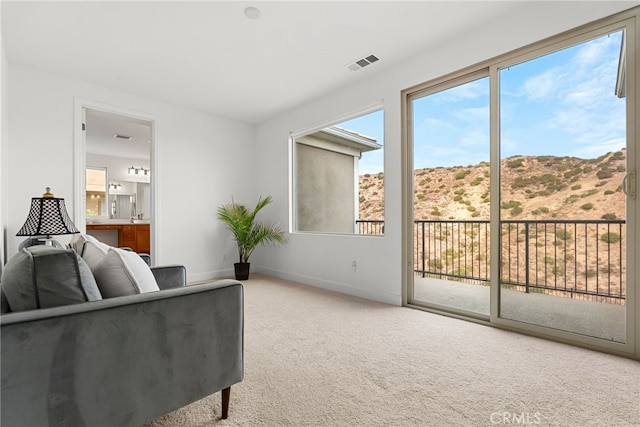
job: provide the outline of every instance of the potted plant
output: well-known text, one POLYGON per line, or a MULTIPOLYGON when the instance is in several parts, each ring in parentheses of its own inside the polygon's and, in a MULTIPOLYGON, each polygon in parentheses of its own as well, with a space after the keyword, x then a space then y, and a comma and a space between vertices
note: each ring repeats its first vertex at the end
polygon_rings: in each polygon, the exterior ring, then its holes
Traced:
POLYGON ((281 243, 285 241, 284 233, 279 226, 256 221, 256 216, 260 210, 272 202, 271 196, 267 196, 264 200, 260 197, 254 209, 250 211, 246 206, 232 202, 228 204, 221 205, 217 210, 218 219, 225 223, 233 235, 238 247, 239 258, 239 262, 234 264, 235 270, 235 275, 237 280, 247 280, 249 277, 249 259, 256 247, 260 244, 270 244, 281 243))

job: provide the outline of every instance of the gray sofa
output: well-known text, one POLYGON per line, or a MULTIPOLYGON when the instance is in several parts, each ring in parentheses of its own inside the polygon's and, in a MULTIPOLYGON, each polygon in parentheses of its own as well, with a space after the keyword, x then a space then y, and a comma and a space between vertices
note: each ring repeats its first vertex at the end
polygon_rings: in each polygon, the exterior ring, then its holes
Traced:
MULTIPOLYGON (((222 419, 227 417, 231 386, 243 380, 243 284, 234 280, 223 280, 206 284, 185 286, 184 267, 165 267, 152 269, 161 291, 112 298, 57 307, 3 314, 0 318, 1 344, 1 423, 3 427, 80 426, 94 427, 138 426, 218 391, 222 391, 222 419)), ((5 299, 2 304, 5 312, 8 308, 5 299)))

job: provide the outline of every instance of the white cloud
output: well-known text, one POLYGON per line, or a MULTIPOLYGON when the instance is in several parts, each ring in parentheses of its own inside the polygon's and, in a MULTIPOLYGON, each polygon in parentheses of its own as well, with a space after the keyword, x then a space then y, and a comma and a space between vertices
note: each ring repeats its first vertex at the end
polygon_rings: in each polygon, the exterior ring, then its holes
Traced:
POLYGON ((602 57, 607 55, 613 49, 619 48, 620 44, 620 33, 609 36, 600 38, 583 45, 578 51, 574 58, 575 64, 580 67, 589 68, 594 64, 599 64, 602 57))
POLYGON ((417 168, 432 167, 447 167, 459 165, 477 164, 482 159, 478 159, 477 151, 473 152, 456 146, 447 146, 443 145, 433 146, 427 144, 416 147, 414 154, 414 163, 417 168))
POLYGON ((435 96, 439 97, 441 102, 446 103, 458 102, 464 100, 476 99, 482 97, 488 97, 489 82, 487 77, 482 79, 470 82, 457 86, 435 94, 435 96))
MULTIPOLYGON (((605 36, 546 56, 513 66, 502 73, 500 109, 501 143, 501 158, 518 154, 549 155, 578 155, 582 157, 596 157, 609 151, 614 151, 624 146, 625 132, 625 99, 621 100, 614 95, 620 43, 620 34, 605 36)), ((424 147, 414 153, 416 166, 445 166, 473 164, 488 157, 488 81, 483 79, 443 91, 425 98, 425 106, 429 106, 428 118, 421 120, 414 128, 416 148, 426 141, 424 147)))
POLYGON ((459 143, 460 147, 476 147, 480 149, 484 148, 485 156, 488 160, 489 154, 490 141, 489 136, 485 130, 481 129, 475 129, 468 132, 462 136, 459 143))
MULTIPOLYGON (((529 112, 528 116, 533 117, 528 123, 530 139, 547 137, 546 146, 550 155, 565 150, 573 150, 572 145, 585 146, 576 150, 586 153, 604 154, 596 150, 604 150, 609 144, 601 141, 618 141, 625 138, 625 101, 618 98, 614 94, 617 71, 620 40, 619 35, 604 36, 573 48, 574 52, 564 63, 560 63, 527 79, 523 84, 520 91, 529 100, 539 101, 531 108, 523 99, 512 101, 515 111, 509 126, 517 126, 520 116, 529 112)), ((544 64, 545 59, 541 58, 540 65, 544 64)), ((558 60, 563 57, 559 53, 558 60)))
POLYGON ((489 116, 489 106, 488 103, 486 106, 478 107, 465 108, 463 109, 457 110, 452 114, 459 120, 467 122, 482 123, 488 126, 489 116))
POLYGON ((589 159, 590 158, 596 158, 607 152, 616 152, 626 147, 626 140, 623 138, 616 138, 614 139, 602 141, 596 144, 583 145, 572 151, 569 155, 581 158, 589 159))
POLYGON ((559 82, 559 74, 557 69, 551 69, 527 79, 524 83, 522 90, 526 97, 530 99, 535 99, 546 98, 553 94, 559 82))
POLYGON ((429 129, 434 128, 455 129, 455 127, 448 121, 431 117, 428 117, 424 119, 423 118, 422 125, 429 129))

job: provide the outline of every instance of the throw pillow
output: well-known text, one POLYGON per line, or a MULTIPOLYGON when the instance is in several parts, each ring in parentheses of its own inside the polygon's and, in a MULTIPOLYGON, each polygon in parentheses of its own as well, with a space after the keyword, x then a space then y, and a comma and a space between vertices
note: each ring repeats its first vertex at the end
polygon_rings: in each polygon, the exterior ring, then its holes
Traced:
POLYGON ((81 233, 76 233, 75 235, 74 233, 69 244, 69 248, 70 248, 76 251, 76 253, 81 254, 82 252, 84 242, 87 241, 87 235, 85 235, 81 233))
POLYGON ((94 275, 102 296, 106 298, 150 292, 159 290, 157 283, 149 267, 140 256, 134 252, 112 247, 110 247, 106 255, 102 260, 93 270, 94 275))
POLYGON ((84 243, 88 241, 104 244, 97 239, 93 236, 88 234, 76 233, 78 234, 74 234, 69 244, 70 248, 75 250, 78 254, 82 253, 84 243))
POLYGON ((86 240, 83 244, 81 253, 82 257, 88 265, 93 273, 96 267, 100 264, 107 254, 110 246, 106 244, 94 239, 95 240, 86 240))
POLYGON ((59 306, 102 299, 101 295, 94 278, 88 266, 80 256, 70 249, 58 248, 49 246, 39 245, 25 248, 12 257, 6 265, 1 278, 2 288, 12 311, 20 311, 59 306))

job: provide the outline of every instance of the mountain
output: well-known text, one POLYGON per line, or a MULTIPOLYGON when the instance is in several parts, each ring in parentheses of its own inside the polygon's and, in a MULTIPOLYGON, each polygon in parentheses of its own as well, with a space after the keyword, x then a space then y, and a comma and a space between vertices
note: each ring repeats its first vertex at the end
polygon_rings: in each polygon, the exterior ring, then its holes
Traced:
MULTIPOLYGON (((505 220, 586 219, 625 219, 625 197, 621 186, 625 175, 626 153, 625 149, 615 152, 610 152, 594 159, 582 159, 574 157, 540 156, 512 156, 501 161, 501 183, 500 188, 501 218, 505 220)), ((414 173, 414 210, 416 219, 489 219, 491 196, 489 191, 490 179, 489 163, 483 162, 476 165, 417 169, 414 173)), ((360 175, 360 219, 380 220, 384 219, 384 173, 360 175)))

